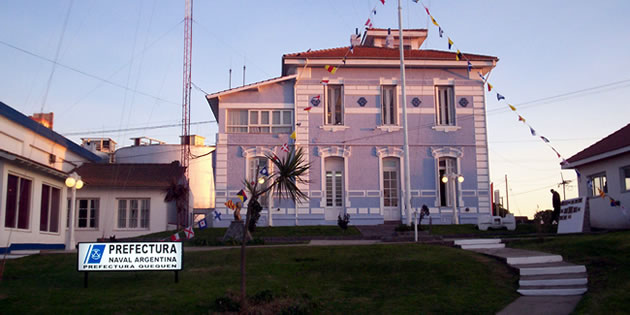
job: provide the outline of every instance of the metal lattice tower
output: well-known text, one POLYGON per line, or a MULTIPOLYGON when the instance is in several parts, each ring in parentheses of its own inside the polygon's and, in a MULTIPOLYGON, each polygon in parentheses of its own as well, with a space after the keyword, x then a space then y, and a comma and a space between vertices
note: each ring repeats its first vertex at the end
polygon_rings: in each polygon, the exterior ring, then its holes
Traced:
MULTIPOLYGON (((181 150, 181 164, 185 169, 186 185, 188 185, 189 172, 190 146, 190 114, 191 80, 191 65, 192 43, 192 4, 193 0, 186 0, 184 27, 184 47, 183 78, 182 109, 182 127, 181 150)), ((185 208, 184 213, 186 218, 184 222, 188 222, 189 203, 188 194, 186 194, 185 203, 185 208)))

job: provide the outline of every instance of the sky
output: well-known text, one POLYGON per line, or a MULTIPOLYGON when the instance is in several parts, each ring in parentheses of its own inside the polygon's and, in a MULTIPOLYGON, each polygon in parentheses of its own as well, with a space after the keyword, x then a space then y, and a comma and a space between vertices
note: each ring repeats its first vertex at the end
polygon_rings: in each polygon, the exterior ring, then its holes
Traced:
MULTIPOLYGON (((2 0, 0 6, 0 101, 27 115, 37 112, 54 112, 54 130, 77 142, 83 137, 112 137, 120 147, 131 145, 130 137, 146 136, 177 144, 182 127, 148 128, 157 126, 176 125, 181 122, 184 17, 185 1, 147 0, 92 0, 70 1, 2 0)), ((540 135, 544 135, 565 159, 630 123, 630 73, 630 19, 630 0, 564 1, 422 0, 461 52, 496 56, 500 59, 488 80, 540 135)), ((194 1, 192 64, 191 133, 206 137, 206 144, 214 144, 217 126, 203 95, 227 89, 232 68, 232 87, 242 86, 244 65, 246 84, 280 76, 282 54, 302 51, 347 46, 356 27, 361 29, 375 6, 374 28, 398 28, 397 1, 389 0, 383 5, 377 0, 285 0, 263 1, 194 1)), ((506 105, 505 101, 497 102, 495 93, 487 93, 487 116, 491 179, 504 198, 506 192, 505 175, 508 179, 509 208, 514 214, 532 217, 537 210, 551 209, 551 188, 557 189, 562 177, 572 181, 566 188, 566 199, 578 196, 574 171, 561 171, 557 155, 528 129, 506 105)), ((441 38, 421 5, 409 0, 402 2, 404 28, 427 28, 430 34, 421 48, 448 50, 446 39, 441 38)))

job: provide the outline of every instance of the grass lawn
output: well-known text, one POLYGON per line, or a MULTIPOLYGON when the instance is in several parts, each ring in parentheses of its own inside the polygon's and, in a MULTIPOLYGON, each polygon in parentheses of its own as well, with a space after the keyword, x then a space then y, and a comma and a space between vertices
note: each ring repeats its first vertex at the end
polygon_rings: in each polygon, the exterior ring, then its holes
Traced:
MULTIPOLYGON (((517 224, 515 231, 510 231, 506 229, 482 231, 478 229, 475 224, 461 224, 459 225, 434 225, 430 227, 431 234, 445 236, 468 235, 478 237, 497 237, 495 236, 507 237, 514 235, 532 234, 541 233, 555 233, 555 226, 541 226, 534 224, 517 224)), ((423 230, 427 230, 430 228, 426 225, 422 225, 423 230)))
POLYGON ((615 314, 628 313, 630 309, 630 231, 625 231, 596 235, 580 235, 564 236, 551 239, 541 239, 526 241, 513 241, 509 243, 509 247, 517 247, 559 254, 567 261, 578 264, 583 264, 587 267, 588 277, 588 291, 576 309, 576 313, 583 314, 615 314))
MULTIPOLYGON (((445 313, 488 314, 497 312, 516 298, 516 277, 503 263, 472 253, 447 247, 411 244, 390 245, 310 247, 248 248, 248 293, 253 294, 269 289, 274 295, 309 301, 310 311, 315 313, 358 314, 440 314, 445 313)), ((128 272, 90 273, 89 289, 83 289, 83 274, 76 272, 76 256, 68 254, 38 255, 7 262, 3 280, 0 284, 0 311, 5 314, 31 313, 150 314, 197 314, 215 310, 215 300, 228 292, 239 293, 239 249, 217 251, 187 252, 184 258, 184 271, 180 273, 180 283, 173 284, 173 272, 128 272)))

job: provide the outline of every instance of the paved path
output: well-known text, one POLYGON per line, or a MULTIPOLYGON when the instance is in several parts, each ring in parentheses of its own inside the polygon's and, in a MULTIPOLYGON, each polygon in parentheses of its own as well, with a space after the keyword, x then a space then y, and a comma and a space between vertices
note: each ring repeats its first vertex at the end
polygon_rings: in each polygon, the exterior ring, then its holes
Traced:
POLYGON ((496 314, 503 315, 555 315, 570 314, 575 308, 582 297, 580 294, 576 296, 521 296, 498 313, 496 314))

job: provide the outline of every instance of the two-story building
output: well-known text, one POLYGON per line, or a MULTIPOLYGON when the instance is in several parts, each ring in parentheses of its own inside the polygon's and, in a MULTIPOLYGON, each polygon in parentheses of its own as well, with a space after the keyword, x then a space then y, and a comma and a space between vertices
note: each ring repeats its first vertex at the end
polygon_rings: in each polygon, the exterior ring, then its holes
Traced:
POLYGON ((406 106, 408 125, 411 205, 414 211, 425 205, 429 206, 432 223, 451 224, 454 210, 461 223, 475 223, 478 215, 490 213, 490 191, 484 84, 477 72, 486 74, 496 65, 498 57, 464 54, 473 66, 469 69, 467 60, 458 60, 453 52, 419 49, 427 34, 425 29, 404 30, 404 49, 406 76, 406 99, 402 100, 398 30, 368 29, 360 42, 352 46, 287 54, 282 57, 282 76, 264 81, 207 95, 207 100, 219 126, 216 142, 215 180, 216 210, 222 213, 223 220, 213 222, 215 226, 227 226, 231 218, 230 211, 223 205, 226 200, 237 200, 236 193, 243 188, 243 179, 255 180, 256 169, 265 166, 272 171, 265 154, 285 155, 281 147, 286 143, 304 148, 311 167, 308 176, 309 183, 299 186, 311 198, 306 202, 297 204, 268 196, 262 198, 263 210, 260 225, 336 225, 338 214, 349 213, 352 225, 380 224, 386 221, 405 221, 407 213, 403 209, 403 170, 404 166, 402 118, 402 107, 406 106), (463 182, 457 181, 453 175, 462 175, 463 182), (295 142, 289 137, 294 130, 296 134, 295 142))

